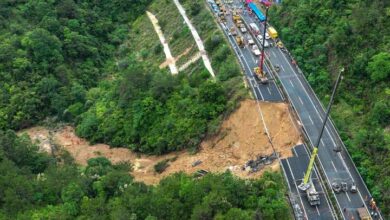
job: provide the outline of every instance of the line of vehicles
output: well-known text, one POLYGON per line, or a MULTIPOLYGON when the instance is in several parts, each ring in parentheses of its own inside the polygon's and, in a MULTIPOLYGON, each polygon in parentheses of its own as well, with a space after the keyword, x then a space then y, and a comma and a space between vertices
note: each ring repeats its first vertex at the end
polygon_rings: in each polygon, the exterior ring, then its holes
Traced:
MULTIPOLYGON (((261 48, 258 46, 266 48, 272 46, 278 37, 278 33, 273 27, 269 27, 266 32, 265 37, 264 45, 262 45, 263 41, 263 37, 260 30, 259 26, 253 22, 248 25, 243 22, 242 13, 242 8, 233 8, 231 13, 220 0, 212 1, 214 0, 209 0, 210 4, 217 15, 223 27, 228 33, 228 35, 232 35, 236 41, 237 45, 243 49, 246 45, 256 58, 261 56, 261 48), (234 25, 230 27, 227 26, 226 18, 231 15, 234 25), (260 44, 261 45, 257 45, 253 37, 257 39, 260 44)), ((255 67, 253 71, 257 79, 263 84, 268 83, 267 73, 263 71, 260 67, 255 67)), ((261 17, 262 15, 261 11, 257 8, 255 4, 251 2, 252 6, 247 8, 250 14, 255 14, 257 18, 261 17)), ((281 46, 281 42, 274 45, 281 46)), ((260 21, 266 20, 265 19, 261 20, 260 21)))

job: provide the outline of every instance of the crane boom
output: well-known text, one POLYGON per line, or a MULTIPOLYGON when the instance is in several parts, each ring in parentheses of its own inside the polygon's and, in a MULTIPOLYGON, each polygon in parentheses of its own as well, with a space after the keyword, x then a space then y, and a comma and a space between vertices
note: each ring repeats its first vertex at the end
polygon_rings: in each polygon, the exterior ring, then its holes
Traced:
POLYGON ((308 183, 312 169, 313 169, 314 161, 316 157, 318 152, 318 148, 316 146, 313 150, 309 163, 307 170, 304 177, 303 183, 306 184, 308 183))

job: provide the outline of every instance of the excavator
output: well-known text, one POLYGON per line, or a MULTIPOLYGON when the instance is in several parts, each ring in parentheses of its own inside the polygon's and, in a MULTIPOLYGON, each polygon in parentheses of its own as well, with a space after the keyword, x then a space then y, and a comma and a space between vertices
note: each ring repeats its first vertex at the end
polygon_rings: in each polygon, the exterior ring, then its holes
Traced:
POLYGON ((262 72, 260 67, 256 67, 253 69, 255 73, 257 78, 259 79, 262 84, 264 84, 268 83, 268 79, 264 71, 263 70, 262 72))
POLYGON ((312 154, 305 174, 302 183, 297 187, 301 190, 306 192, 310 205, 314 206, 319 205, 320 205, 320 199, 319 194, 316 190, 314 185, 311 179, 311 174, 314 166, 314 162, 318 154, 318 147, 328 119, 332 104, 333 104, 335 94, 338 86, 341 80, 341 75, 344 71, 344 68, 342 68, 339 74, 332 92, 331 98, 327 108, 326 114, 315 146, 313 148, 312 154))

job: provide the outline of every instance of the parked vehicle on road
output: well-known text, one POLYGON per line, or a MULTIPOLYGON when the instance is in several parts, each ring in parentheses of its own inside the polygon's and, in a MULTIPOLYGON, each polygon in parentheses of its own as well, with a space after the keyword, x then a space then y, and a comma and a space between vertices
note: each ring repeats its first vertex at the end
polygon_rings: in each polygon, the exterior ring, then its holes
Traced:
POLYGON ((347 192, 348 190, 347 183, 345 182, 341 182, 341 187, 344 192, 347 192))
POLYGON ((341 187, 337 182, 333 182, 332 185, 332 189, 333 189, 335 193, 339 193, 341 191, 341 187))
POLYGON ((356 182, 353 182, 351 187, 350 190, 352 193, 356 193, 357 191, 357 187, 355 183, 356 182))
POLYGON ((278 34, 276 30, 272 27, 268 27, 267 29, 269 34, 271 38, 276 39, 278 36, 278 34))
POLYGON ((253 45, 252 47, 252 51, 255 56, 259 56, 260 55, 260 51, 257 45, 253 45))
POLYGON ((252 32, 256 35, 260 33, 259 28, 255 23, 250 23, 249 26, 252 32))

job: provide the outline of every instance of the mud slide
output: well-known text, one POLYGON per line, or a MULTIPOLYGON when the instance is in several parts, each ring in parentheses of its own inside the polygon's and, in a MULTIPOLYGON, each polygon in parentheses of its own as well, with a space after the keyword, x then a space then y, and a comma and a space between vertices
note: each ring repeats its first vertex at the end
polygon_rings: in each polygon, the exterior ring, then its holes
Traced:
MULTIPOLYGON (((243 165, 249 160, 254 159, 260 155, 270 155, 273 151, 266 136, 263 124, 259 121, 258 117, 257 103, 252 100, 247 100, 242 102, 239 108, 224 121, 218 134, 202 142, 198 153, 192 155, 186 151, 176 152, 161 156, 155 156, 139 155, 126 148, 110 148, 108 145, 102 144, 91 145, 85 140, 76 136, 73 128, 68 126, 60 129, 49 132, 46 128, 40 127, 35 127, 25 130, 31 138, 37 141, 42 147, 41 149, 48 151, 48 140, 52 140, 56 144, 69 151, 77 163, 82 165, 86 165, 88 159, 100 156, 106 157, 114 163, 125 161, 131 162, 134 166, 132 173, 136 180, 143 181, 148 184, 156 184, 162 178, 173 173, 182 171, 190 174, 202 169, 214 172, 222 172, 229 170, 234 174, 242 178, 256 178, 262 175, 263 171, 267 169, 275 170, 279 168, 279 163, 275 161, 258 172, 251 173, 242 169, 243 165), (161 174, 157 174, 154 170, 154 165, 158 162, 163 160, 174 158, 169 167, 161 174), (198 160, 202 162, 198 165, 192 167, 192 163, 198 160)), ((282 158, 291 156, 291 148, 302 141, 298 131, 294 126, 289 116, 288 105, 281 103, 260 103, 265 120, 275 148, 282 158)))

